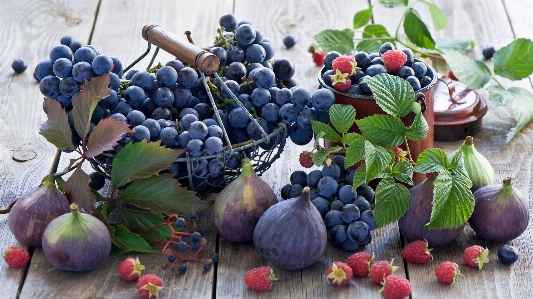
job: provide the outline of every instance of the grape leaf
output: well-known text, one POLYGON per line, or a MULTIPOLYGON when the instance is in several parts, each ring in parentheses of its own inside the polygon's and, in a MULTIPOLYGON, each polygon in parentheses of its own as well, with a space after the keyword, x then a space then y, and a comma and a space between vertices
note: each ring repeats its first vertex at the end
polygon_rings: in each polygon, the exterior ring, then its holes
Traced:
POLYGON ((408 0, 379 0, 379 3, 388 8, 391 8, 401 6, 407 6, 408 4, 408 0))
POLYGON ((377 104, 379 105, 382 110, 391 115, 400 118, 408 114, 411 110, 412 104, 415 99, 413 90, 410 84, 405 80, 400 77, 387 74, 381 74, 371 77, 367 77, 366 82, 372 91, 377 104))
POLYGON ((385 168, 389 166, 393 159, 393 155, 391 151, 379 146, 373 144, 368 141, 365 141, 365 151, 366 173, 366 185, 373 179, 377 177, 385 168))
POLYGON ((341 136, 336 132, 328 125, 319 121, 313 120, 312 119, 311 123, 313 131, 317 136, 318 138, 322 138, 326 140, 337 142, 341 142, 342 140, 341 136))
POLYGON ((448 159, 445 152, 439 148, 431 148, 424 150, 418 157, 414 169, 415 172, 423 173, 440 172, 446 169, 448 164, 448 159))
POLYGON ((354 48, 353 37, 353 31, 328 29, 323 31, 322 31, 315 35, 314 34, 314 38, 317 43, 323 50, 327 52, 334 51, 344 54, 351 52, 354 48))
POLYGON ((380 145, 384 147, 389 148, 402 144, 405 138, 406 127, 400 119, 389 115, 385 115, 375 114, 356 121, 358 127, 361 131, 363 136, 372 143, 380 145))
POLYGON ((492 76, 490 69, 488 68, 486 64, 480 61, 474 60, 463 54, 457 51, 453 50, 449 50, 442 54, 450 68, 454 74, 460 81, 468 86, 473 89, 479 89, 484 87, 490 80, 492 76))
POLYGON ((128 249, 131 251, 134 251, 144 253, 161 253, 151 248, 147 242, 138 235, 129 231, 125 226, 115 225, 114 227, 115 233, 114 231, 113 242, 120 247, 128 249))
POLYGON ((338 132, 342 134, 347 133, 354 123, 356 115, 355 108, 351 105, 335 104, 329 109, 330 122, 338 132))
POLYGON ((64 192, 69 201, 78 205, 80 211, 85 213, 92 214, 95 209, 96 199, 95 195, 91 191, 89 186, 90 178, 88 174, 84 172, 81 168, 81 164, 77 164, 77 167, 72 174, 66 181, 64 187, 64 192))
POLYGON ((47 121, 41 124, 39 133, 60 150, 74 150, 75 148, 72 141, 72 131, 68 122, 67 114, 58 101, 50 98, 45 98, 44 101, 48 117, 47 121))
POLYGON ((392 178, 384 178, 379 183, 375 191, 375 198, 376 198, 374 214, 377 226, 382 227, 392 222, 399 220, 406 212, 408 210, 410 198, 410 192, 404 185, 395 183, 392 178))
POLYGON ((360 28, 365 25, 370 21, 372 17, 373 8, 372 6, 368 8, 357 12, 354 16, 353 21, 353 29, 357 29, 360 28))
POLYGON ((435 46, 436 44, 432 37, 430 32, 425 24, 421 19, 417 11, 412 8, 410 8, 406 11, 403 25, 405 33, 410 41, 416 45, 422 48, 427 49, 436 49, 435 46))
POLYGON ((466 222, 470 217, 474 209, 474 198, 470 188, 471 183, 469 179, 459 175, 451 175, 448 171, 440 172, 434 184, 434 198, 432 203, 433 207, 430 222, 423 227, 427 229, 457 228, 466 222))
POLYGON ((437 5, 429 1, 421 1, 428 5, 428 7, 435 29, 435 30, 439 30, 444 29, 447 25, 447 17, 437 5))
POLYGON ((525 89, 518 87, 512 87, 507 90, 499 86, 492 86, 488 88, 489 94, 489 99, 496 105, 507 105, 511 107, 514 113, 517 122, 516 126, 510 129, 506 136, 505 144, 507 144, 527 125, 533 120, 533 98, 533 94, 525 89))
POLYGON ((143 209, 156 213, 160 213, 168 215, 175 214, 179 214, 183 215, 191 211, 194 212, 206 208, 206 201, 201 200, 196 197, 194 192, 188 190, 180 186, 177 180, 174 179, 172 174, 159 174, 161 175, 140 179, 133 182, 125 189, 121 197, 122 200, 143 209))
POLYGON ((75 94, 72 100, 73 104, 72 113, 74 121, 74 126, 78 134, 84 141, 90 129, 90 121, 94 110, 99 101, 103 98, 109 96, 111 89, 109 86, 110 81, 109 74, 104 74, 101 76, 92 78, 90 81, 86 81, 81 87, 81 91, 75 94))
POLYGON ((172 233, 169 227, 165 225, 158 227, 154 229, 155 226, 165 222, 165 220, 162 214, 156 214, 147 211, 126 209, 122 209, 120 213, 125 225, 129 228, 137 232, 140 236, 146 240, 151 241, 157 241, 147 233, 152 229, 151 233, 158 239, 162 241, 167 241, 171 237, 172 233))
POLYGON ((180 155, 186 150, 182 149, 176 150, 160 146, 160 141, 152 142, 147 142, 144 138, 141 142, 129 143, 115 155, 112 166, 111 179, 112 188, 115 189, 137 179, 146 178, 159 173, 160 171, 169 167, 176 159, 180 155))
POLYGON ((412 177, 413 175, 413 166, 408 161, 404 160, 403 160, 394 165, 394 166, 392 170, 392 174, 395 179, 401 182, 411 185, 413 185, 412 177))
POLYGON ((108 150, 112 150, 114 146, 118 144, 118 142, 124 134, 134 132, 129 128, 129 124, 116 119, 111 118, 107 118, 100 121, 94 128, 92 133, 90 134, 87 145, 87 151, 85 154, 87 158, 92 158, 108 150))
POLYGON ((513 80, 520 80, 527 77, 533 73, 533 41, 523 38, 518 38, 510 43, 510 44, 496 51, 493 57, 494 67, 494 74, 513 80))
POLYGON ((429 126, 422 113, 420 113, 415 115, 415 119, 413 123, 406 131, 406 137, 411 140, 417 141, 422 140, 426 138, 429 132, 429 126))

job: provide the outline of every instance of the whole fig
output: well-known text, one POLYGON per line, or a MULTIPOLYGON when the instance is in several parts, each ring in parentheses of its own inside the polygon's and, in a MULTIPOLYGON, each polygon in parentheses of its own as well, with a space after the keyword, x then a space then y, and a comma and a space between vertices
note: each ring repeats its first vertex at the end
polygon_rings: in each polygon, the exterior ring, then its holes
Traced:
POLYGON ((433 191, 433 184, 438 175, 434 173, 421 184, 410 188, 410 202, 408 210, 402 218, 398 222, 399 227, 401 232, 409 242, 426 239, 428 243, 428 247, 433 247, 441 245, 454 240, 458 238, 462 232, 466 223, 457 228, 451 229, 426 229, 422 228, 430 221, 432 211, 433 191))
POLYGON ((467 172, 472 183, 471 191, 474 192, 478 189, 484 186, 494 184, 496 179, 494 170, 488 159, 476 150, 474 144, 473 137, 467 136, 464 142, 459 150, 462 150, 464 154, 464 166, 467 172))
POLYGON ((264 212, 255 228, 253 237, 254 245, 264 258, 274 265, 283 269, 292 270, 300 269, 308 266, 316 262, 322 255, 326 247, 327 241, 327 233, 325 224, 319 212, 310 200, 310 187, 305 187, 302 192, 300 197, 284 200, 272 206, 264 212))
POLYGON ((52 221, 50 223, 44 232, 42 244, 43 252, 47 260, 56 268, 68 271, 88 271, 96 268, 102 264, 106 260, 110 253, 111 249, 111 237, 106 225, 94 216, 79 212, 77 204, 70 204, 71 212, 58 217, 52 221))
POLYGON ((264 211, 277 202, 277 198, 275 194, 268 184, 261 179, 255 172, 248 158, 243 160, 241 174, 224 188, 217 196, 214 203, 213 222, 215 228, 222 238, 235 242, 242 242, 251 241, 253 237, 254 228, 264 211))
POLYGON ((53 176, 49 176, 44 179, 42 184, 36 189, 22 195, 17 199, 10 212, 8 218, 8 224, 9 228, 19 243, 28 246, 37 247, 41 247, 43 234, 47 226, 53 219, 70 211, 68 199, 56 188, 53 176))
POLYGON ((475 233, 480 237, 487 240, 495 242, 507 242, 516 238, 522 234, 526 229, 528 225, 530 216, 528 207, 521 192, 513 188, 511 178, 508 177, 503 180, 503 184, 496 184, 485 186, 480 188, 474 193, 475 205, 474 211, 468 222, 475 233))

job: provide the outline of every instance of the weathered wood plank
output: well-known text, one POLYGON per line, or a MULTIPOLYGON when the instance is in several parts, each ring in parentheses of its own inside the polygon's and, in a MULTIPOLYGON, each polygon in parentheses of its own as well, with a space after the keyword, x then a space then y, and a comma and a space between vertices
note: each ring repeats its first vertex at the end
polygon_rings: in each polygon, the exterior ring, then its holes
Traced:
MULTIPOLYGON (((56 149, 38 134, 40 124, 46 119, 42 108, 42 96, 39 91, 39 87, 32 75, 36 63, 49 58, 49 52, 53 46, 59 43, 61 37, 65 35, 74 35, 86 40, 90 33, 98 1, 40 1, 22 0, 3 2, 0 7, 0 51, 2 58, 0 65, 0 84, 2 91, 0 98, 0 206, 4 208, 21 195, 37 187, 43 177, 49 172, 56 149), (29 68, 23 73, 16 75, 11 67, 11 62, 19 58, 25 59, 29 68)), ((25 269, 11 269, 3 261, 0 265, 0 279, 3 283, 1 298, 15 298, 21 291, 25 269)), ((0 248, 2 252, 10 246, 17 244, 7 225, 7 215, 0 215, 0 248)))

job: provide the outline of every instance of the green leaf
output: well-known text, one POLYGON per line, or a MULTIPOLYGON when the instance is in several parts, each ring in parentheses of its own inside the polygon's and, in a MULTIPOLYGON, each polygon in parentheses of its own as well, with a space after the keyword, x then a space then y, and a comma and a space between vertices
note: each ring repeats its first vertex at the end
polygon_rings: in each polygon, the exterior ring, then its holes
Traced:
POLYGON ((406 130, 406 137, 410 140, 418 141, 422 140, 426 138, 429 132, 429 126, 427 122, 421 113, 415 115, 415 118, 412 125, 406 130))
POLYGON ((425 150, 419 155, 415 164, 414 171, 416 172, 423 173, 440 172, 446 169, 448 164, 448 159, 445 152, 439 148, 431 148, 425 150))
POLYGON ((356 139, 349 143, 346 151, 345 158, 345 168, 347 168, 353 165, 365 157, 365 145, 366 141, 360 134, 361 138, 356 139))
POLYGON ((135 132, 129 128, 129 124, 119 120, 111 118, 107 118, 100 121, 94 128, 88 139, 86 157, 88 158, 92 158, 104 152, 105 151, 112 150, 114 146, 118 145, 118 141, 122 138, 123 134, 135 132))
POLYGON ((405 183, 409 185, 413 185, 412 177, 413 175, 413 166, 408 161, 404 160, 403 160, 394 165, 394 166, 392 170, 392 174, 395 179, 401 182, 405 183))
POLYGON ((47 121, 41 124, 39 133, 47 139, 47 141, 51 143, 59 149, 62 150, 68 149, 74 151, 75 147, 72 142, 72 131, 68 122, 67 114, 58 101, 50 98, 45 98, 44 101, 48 117, 47 121))
POLYGON ((454 74, 460 81, 468 86, 473 89, 479 89, 484 87, 490 80, 492 76, 490 69, 486 65, 486 64, 480 61, 474 60, 463 54, 459 52, 454 50, 450 50, 442 54, 450 68, 454 74))
POLYGON ((356 121, 358 127, 366 139, 375 144, 378 144, 384 147, 389 148, 402 144, 405 138, 405 134, 406 128, 403 122, 399 118, 388 115, 375 114, 356 121))
POLYGON ((152 142, 147 142, 144 138, 141 142, 129 143, 115 155, 112 166, 111 179, 112 188, 115 189, 137 179, 146 178, 159 173, 162 170, 167 168, 175 161, 177 157, 185 151, 184 149, 177 150, 166 148, 160 145, 160 141, 152 142))
POLYGON ((340 141, 344 144, 349 145, 355 142, 360 142, 365 140, 363 136, 361 134, 351 132, 353 133, 347 133, 342 137, 342 141, 340 141))
POLYGON ((451 175, 447 172, 443 172, 438 175, 434 185, 434 198, 432 203, 433 207, 430 222, 423 227, 429 229, 454 228, 459 227, 469 219, 474 209, 474 198, 469 186, 470 180, 461 175, 451 175))
POLYGON ((114 228, 115 232, 113 238, 113 243, 125 249, 129 249, 130 251, 134 251, 144 253, 161 253, 151 248, 147 242, 138 235, 129 231, 125 226, 119 225, 115 225, 114 228))
POLYGON ((328 153, 326 150, 319 150, 314 153, 312 159, 313 163, 317 166, 321 166, 324 162, 327 157, 328 153))
POLYGON ((391 151, 379 146, 375 146, 367 140, 365 143, 365 151, 366 173, 366 185, 373 179, 377 177, 384 169, 390 165, 394 157, 391 151))
POLYGON ((362 34, 362 37, 366 39, 379 38, 385 38, 385 40, 388 40, 393 41, 393 39, 390 34, 384 26, 380 24, 369 24, 364 27, 362 34))
POLYGON ((464 152, 461 150, 457 150, 457 151, 449 155, 449 161, 447 169, 450 173, 454 173, 456 175, 460 175, 470 180, 469 175, 464 165, 464 152))
POLYGON ((405 214, 409 207, 410 195, 409 190, 403 184, 396 184, 392 178, 386 178, 381 180, 376 188, 375 193, 376 202, 374 212, 376 223, 378 227, 382 227, 388 224, 398 220, 405 214))
POLYGON ((156 213, 160 213, 168 215, 173 214, 179 214, 184 215, 191 211, 197 211, 206 208, 206 201, 203 201, 196 197, 194 192, 188 190, 180 186, 177 180, 174 179, 172 174, 161 174, 159 175, 137 180, 131 183, 124 191, 121 197, 122 200, 143 209, 156 213))
POLYGON ((125 225, 129 228, 134 230, 142 237, 147 240, 152 241, 156 240, 148 234, 148 231, 152 230, 151 233, 157 238, 162 241, 167 241, 171 237, 172 233, 171 229, 166 225, 164 225, 154 229, 155 226, 160 224, 166 222, 162 214, 155 214, 151 212, 146 211, 126 209, 122 209, 120 213, 125 225))
POLYGON ((506 136, 505 144, 507 144, 533 120, 533 94, 527 90, 519 87, 512 87, 506 90, 501 87, 494 87, 492 86, 488 88, 489 92, 489 99, 497 105, 507 105, 511 107, 514 113, 517 122, 516 126, 510 129, 506 136))
POLYGON ((373 8, 371 5, 370 7, 364 10, 359 11, 354 15, 353 22, 353 29, 357 29, 360 28, 365 25, 370 21, 372 17, 373 8))
POLYGON ((379 0, 379 3, 388 8, 391 8, 401 6, 407 6, 408 4, 408 0, 379 0))
POLYGON ((527 77, 533 73, 533 41, 524 38, 520 38, 513 41, 508 45, 496 51, 492 59, 494 63, 494 74, 513 80, 520 80, 527 77))
POLYGON ((356 171, 353 178, 352 185, 352 189, 354 190, 359 186, 365 184, 366 184, 366 162, 363 162, 356 170, 356 171))
POLYGON ((436 45, 427 27, 420 17, 417 11, 412 8, 408 8, 405 14, 404 22, 403 24, 404 30, 409 40, 414 44, 422 48, 429 49, 436 49, 435 46, 436 45))
POLYGON ((361 52, 365 52, 369 53, 378 52, 380 47, 382 43, 380 41, 374 40, 363 40, 359 42, 358 42, 356 46, 356 50, 361 52))
POLYGON ((354 107, 352 105, 334 104, 329 111, 330 121, 334 128, 341 134, 347 133, 348 131, 353 125, 355 121, 356 112, 354 107))
POLYGON ((435 51, 435 53, 442 54, 440 53, 448 51, 450 50, 454 50, 458 51, 462 53, 469 51, 473 49, 475 45, 473 41, 471 40, 467 40, 451 38, 445 38, 436 41, 436 47, 441 51, 439 52, 435 51))
POLYGON ((115 245, 117 244, 112 243, 112 247, 110 253, 111 256, 119 256, 132 251, 132 250, 129 249, 121 246, 115 245))
POLYGON ((64 190, 65 195, 69 200, 70 202, 78 205, 79 211, 90 214, 95 210, 96 199, 95 195, 91 192, 91 188, 89 186, 90 178, 88 174, 84 172, 81 168, 81 163, 80 163, 69 178, 65 181, 64 190))
POLYGON ((110 79, 108 74, 101 75, 103 76, 94 77, 89 81, 87 81, 82 85, 81 90, 73 96, 72 101, 73 103, 72 114, 76 131, 81 138, 84 141, 90 129, 90 121, 94 110, 99 101, 103 98, 109 96, 111 89, 109 86, 110 79))
POLYGON ((104 202, 104 203, 98 206, 97 208, 100 212, 104 218, 104 219, 108 220, 109 216, 116 210, 116 206, 111 204, 108 202, 104 202))
POLYGON ((439 30, 444 29, 447 25, 447 17, 437 5, 428 1, 422 1, 425 2, 428 6, 428 8, 434 24, 435 30, 439 30))
POLYGON ((313 131, 317 136, 319 138, 323 138, 323 139, 335 142, 341 142, 342 140, 341 136, 332 128, 328 125, 319 121, 313 120, 312 119, 311 123, 313 131))
POLYGON ((351 34, 344 30, 340 30, 326 29, 313 36, 319 46, 326 52, 336 51, 342 54, 346 54, 354 50, 353 35, 353 31, 350 30, 351 34))
POLYGON ((368 79, 367 83, 373 93, 374 98, 382 110, 391 115, 400 118, 406 115, 411 111, 412 103, 415 99, 413 90, 410 84, 405 80, 397 76, 390 75, 384 73, 371 77, 367 77, 368 79))

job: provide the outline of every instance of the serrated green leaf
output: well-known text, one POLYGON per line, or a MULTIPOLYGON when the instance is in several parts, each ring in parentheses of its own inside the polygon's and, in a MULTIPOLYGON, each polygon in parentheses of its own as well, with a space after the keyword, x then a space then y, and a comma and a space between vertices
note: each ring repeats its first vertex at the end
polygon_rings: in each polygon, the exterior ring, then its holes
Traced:
POLYGON ((353 22, 353 29, 357 29, 360 28, 365 25, 370 21, 372 17, 373 8, 371 5, 369 8, 359 11, 354 15, 353 22))
POLYGON ((95 209, 96 199, 95 195, 91 192, 91 188, 89 186, 90 178, 88 174, 82 170, 80 163, 69 178, 65 181, 64 190, 65 196, 68 198, 70 203, 74 203, 78 205, 79 211, 88 214, 92 214, 95 209))
POLYGON ((412 177, 413 175, 413 166, 408 161, 404 160, 403 160, 399 162, 392 168, 392 174, 395 179, 401 182, 405 183, 409 185, 413 185, 412 177))
POLYGON ((132 251, 132 250, 129 249, 121 246, 115 245, 117 244, 112 243, 112 247, 110 253, 111 256, 119 256, 132 251))
POLYGON ((426 120, 421 113, 416 115, 412 125, 408 128, 407 129, 405 133, 408 140, 419 141, 425 139, 427 136, 429 132, 429 126, 426 120))
POLYGON ((408 4, 408 0, 379 0, 379 3, 388 8, 391 8, 401 6, 407 6, 408 4))
POLYGON ((517 122, 516 126, 510 129, 506 136, 505 144, 507 144, 525 127, 533 120, 533 94, 527 90, 519 87, 512 87, 506 90, 500 87, 489 87, 489 99, 497 105, 507 105, 511 107, 514 113, 517 122))
POLYGON ((328 125, 319 121, 312 120, 311 123, 313 132, 317 135, 318 138, 323 138, 323 139, 335 142, 341 142, 342 140, 341 136, 332 128, 328 125))
POLYGON ((196 197, 194 192, 190 191, 185 188, 181 187, 177 180, 174 179, 172 174, 161 174, 159 175, 137 180, 131 183, 124 191, 121 197, 122 200, 143 209, 156 213, 167 214, 165 215, 177 214, 184 215, 191 211, 196 212, 206 207, 206 201, 203 201, 196 197))
POLYGON ((112 150, 114 146, 118 145, 118 141, 121 139, 124 134, 133 132, 130 128, 128 123, 115 119, 111 118, 107 118, 100 121, 94 128, 92 132, 89 137, 87 144, 87 150, 85 154, 87 158, 92 158, 104 152, 105 151, 112 150))
POLYGON ((392 42, 393 40, 390 34, 384 26, 380 24, 369 24, 364 27, 362 34, 362 37, 366 39, 377 38, 386 38, 384 39, 392 42))
POLYGON ((356 45, 356 50, 361 52, 365 52, 369 53, 378 52, 380 47, 382 43, 380 41, 374 40, 361 40, 363 41, 359 41, 356 45))
POLYGON ((414 171, 415 172, 423 173, 440 172, 443 170, 445 170, 448 164, 448 159, 445 152, 439 148, 430 148, 425 150, 419 155, 415 164, 414 171))
POLYGON ((356 123, 362 134, 366 139, 375 144, 378 144, 384 147, 389 148, 402 144, 405 138, 405 134, 406 128, 403 122, 398 118, 388 115, 375 114, 356 121, 356 123))
POLYGON ((115 230, 112 242, 125 249, 129 249, 130 251, 134 251, 144 253, 161 253, 151 248, 147 242, 138 235, 129 231, 125 226, 119 225, 115 225, 113 229, 115 230))
POLYGON ((466 222, 470 217, 474 209, 474 198, 469 186, 470 179, 457 175, 452 175, 445 172, 439 174, 434 183, 434 198, 432 203, 433 208, 429 224, 425 225, 424 228, 430 229, 455 228, 460 226, 466 222))
POLYGON ((367 83, 373 93, 374 98, 382 110, 391 115, 400 118, 408 114, 411 110, 412 103, 415 99, 414 92, 410 84, 405 80, 399 77, 383 73, 372 77, 368 77, 368 81, 367 83))
POLYGON ((404 30, 408 38, 411 42, 419 47, 427 49, 436 49, 435 46, 436 45, 425 23, 421 19, 417 11, 412 8, 408 8, 405 14, 403 25, 404 30))
POLYGON ((341 134, 347 133, 348 131, 353 125, 355 121, 356 113, 355 109, 352 105, 334 104, 329 111, 330 121, 334 128, 341 134))
POLYGON ((313 163, 317 166, 321 166, 324 162, 328 154, 329 153, 325 150, 319 150, 314 153, 312 159, 313 163))
POLYGON ((75 94, 72 99, 73 104, 72 113, 74 121, 74 126, 79 136, 84 141, 90 129, 90 121, 94 110, 99 101, 103 98, 109 96, 111 89, 109 86, 110 79, 109 74, 103 74, 102 76, 94 77, 89 81, 87 81, 81 86, 81 91, 75 94))
POLYGON ((351 132, 353 133, 347 133, 343 136, 342 141, 343 144, 349 145, 355 142, 361 141, 362 143, 365 139, 361 134, 351 132))
POLYGON ((352 181, 351 184, 352 184, 352 188, 354 191, 357 187, 366 183, 366 162, 364 162, 357 168, 352 181))
POLYGON ((376 188, 375 193, 376 202, 374 212, 376 223, 378 227, 382 227, 388 224, 398 220, 405 214, 409 207, 410 195, 409 190, 404 185, 395 183, 393 179, 389 178, 386 178, 381 180, 376 188))
POLYGON ((172 232, 168 226, 166 225, 161 226, 154 229, 154 227, 166 221, 162 214, 157 214, 147 211, 126 209, 122 209, 120 213, 125 225, 129 228, 134 230, 142 237, 146 240, 151 241, 155 241, 155 239, 147 233, 151 230, 151 232, 155 237, 161 241, 166 241, 172 236, 172 232))
POLYGON ((435 50, 434 54, 440 54, 443 52, 449 51, 450 50, 454 50, 458 51, 462 53, 472 50, 474 48, 475 44, 472 40, 467 40, 451 38, 445 38, 436 41, 436 48, 440 50, 440 52, 436 51, 435 50))
POLYGON ((391 151, 379 146, 375 146, 371 143, 369 141, 365 141, 365 151, 366 173, 366 183, 367 185, 370 181, 379 176, 379 174, 383 172, 383 170, 391 164, 393 157, 393 155, 391 151))
POLYGON ((177 157, 185 151, 184 149, 177 150, 166 148, 160 145, 160 141, 152 142, 147 142, 144 138, 141 142, 129 143, 115 155, 112 166, 111 179, 112 188, 115 189, 137 179, 146 178, 159 173, 162 170, 167 168, 175 161, 177 157))
POLYGON ((353 165, 365 157, 365 145, 366 141, 360 134, 361 138, 354 139, 352 142, 348 143, 348 145, 345 156, 345 168, 347 168, 353 165))
POLYGON ((494 74, 513 80, 520 80, 527 77, 533 73, 533 41, 525 38, 520 38, 513 41, 508 45, 496 51, 492 59, 494 63, 494 74))
POLYGON ((353 30, 350 35, 346 30, 339 30, 327 29, 320 32, 313 37, 317 43, 324 51, 328 52, 332 51, 336 51, 342 54, 346 54, 354 50, 353 35, 353 30))
POLYGON ((97 207, 104 219, 108 220, 109 216, 116 210, 116 206, 109 203, 109 202, 105 202, 103 203, 97 207))
POLYGON ((453 50, 449 50, 442 54, 450 68, 454 74, 460 81, 468 86, 473 89, 478 89, 482 88, 489 82, 492 77, 491 71, 484 63, 480 61, 474 60, 463 54, 457 51, 453 50))
POLYGON ((455 175, 459 175, 464 177, 468 179, 470 182, 469 184, 471 188, 472 183, 471 183, 469 175, 465 167, 464 162, 464 153, 461 149, 449 155, 449 162, 447 168, 447 170, 455 175))
POLYGON ((447 18, 446 16, 439 7, 435 4, 427 1, 422 1, 425 2, 428 6, 428 7, 430 14, 431 15, 435 30, 439 30, 444 29, 447 25, 447 18))
POLYGON ((41 124, 39 133, 60 150, 74 150, 75 147, 72 141, 72 131, 68 122, 67 114, 58 101, 50 98, 45 98, 44 101, 47 113, 47 121, 41 124))

